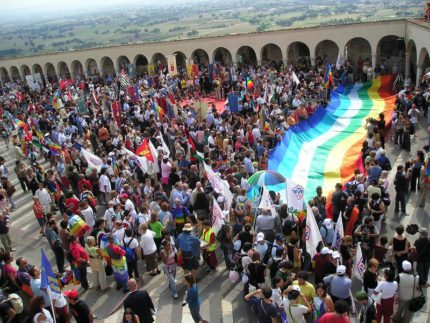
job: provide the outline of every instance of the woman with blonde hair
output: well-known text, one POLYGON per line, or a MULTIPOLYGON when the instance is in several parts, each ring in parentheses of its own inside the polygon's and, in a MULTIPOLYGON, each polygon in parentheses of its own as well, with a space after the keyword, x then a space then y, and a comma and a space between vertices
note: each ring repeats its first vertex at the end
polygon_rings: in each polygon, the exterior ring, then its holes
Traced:
POLYGON ((88 236, 86 239, 87 247, 86 245, 86 250, 88 254, 89 258, 89 264, 91 268, 93 273, 92 278, 92 283, 95 288, 99 289, 103 292, 109 289, 107 285, 105 267, 106 263, 99 247, 97 247, 95 238, 92 236, 88 236))

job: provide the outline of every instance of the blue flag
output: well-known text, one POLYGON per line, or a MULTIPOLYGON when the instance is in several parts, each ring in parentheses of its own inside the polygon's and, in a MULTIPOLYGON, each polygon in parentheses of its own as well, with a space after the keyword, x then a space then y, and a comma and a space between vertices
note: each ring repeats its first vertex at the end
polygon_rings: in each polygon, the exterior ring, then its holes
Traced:
POLYGON ((55 293, 60 294, 61 292, 60 285, 59 287, 58 279, 54 273, 51 265, 43 249, 41 249, 41 288, 46 290, 49 286, 50 287, 51 291, 55 293))
POLYGON ((239 108, 239 97, 237 93, 238 92, 232 92, 234 93, 229 93, 227 97, 228 99, 228 105, 230 109, 230 112, 234 113, 238 112, 239 108))
POLYGON ((139 88, 137 84, 135 84, 134 87, 135 97, 135 101, 138 101, 140 98, 139 92, 139 88))

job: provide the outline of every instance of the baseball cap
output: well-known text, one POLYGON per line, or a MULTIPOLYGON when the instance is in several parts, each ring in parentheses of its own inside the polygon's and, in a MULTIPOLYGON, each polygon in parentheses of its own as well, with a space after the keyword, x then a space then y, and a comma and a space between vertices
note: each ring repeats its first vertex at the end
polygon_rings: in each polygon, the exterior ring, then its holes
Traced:
POLYGON ((278 241, 284 241, 285 239, 285 238, 283 234, 278 233, 277 235, 276 233, 275 240, 278 241))
POLYGON ((405 260, 402 263, 402 267, 404 271, 408 271, 407 272, 412 270, 412 265, 409 261, 405 260))
POLYGON ((123 193, 122 195, 121 193, 121 198, 124 199, 128 199, 128 194, 127 193, 123 193))
POLYGON ((338 251, 334 251, 332 254, 332 258, 335 259, 340 259, 340 253, 338 251))
POLYGON ((259 242, 264 240, 265 238, 265 237, 263 232, 259 232, 256 237, 256 241, 259 242))
POLYGON ((366 292, 364 291, 359 291, 355 294, 355 298, 359 301, 363 301, 368 299, 368 296, 366 292))
POLYGON ((341 265, 337 267, 336 272, 336 273, 340 275, 344 275, 346 272, 346 267, 343 265, 341 265))
POLYGON ((321 251, 322 256, 323 255, 331 254, 334 252, 327 247, 323 247, 321 251))
POLYGON ((296 285, 292 285, 292 290, 295 290, 299 292, 301 291, 300 286, 296 285))
POLYGON ((72 289, 68 291, 63 292, 65 293, 63 294, 68 297, 73 299, 77 299, 79 295, 76 289, 72 289))

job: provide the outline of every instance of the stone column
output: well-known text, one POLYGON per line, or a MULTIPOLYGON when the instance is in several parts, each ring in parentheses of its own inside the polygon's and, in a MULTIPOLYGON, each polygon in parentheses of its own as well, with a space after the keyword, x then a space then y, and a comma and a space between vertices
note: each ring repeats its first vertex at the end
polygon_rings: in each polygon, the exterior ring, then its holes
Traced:
POLYGON ((405 72, 404 79, 409 78, 410 74, 410 56, 409 54, 405 54, 405 72))
POLYGON ((311 66, 314 70, 316 67, 316 58, 314 57, 312 57, 310 58, 311 62, 311 66))
POLYGON ((377 61, 377 57, 376 53, 372 53, 372 80, 376 79, 375 78, 375 72, 374 72, 376 65, 377 61))
POLYGON ((419 86, 419 82, 421 77, 423 73, 423 66, 422 64, 418 64, 417 66, 416 79, 416 86, 419 86))

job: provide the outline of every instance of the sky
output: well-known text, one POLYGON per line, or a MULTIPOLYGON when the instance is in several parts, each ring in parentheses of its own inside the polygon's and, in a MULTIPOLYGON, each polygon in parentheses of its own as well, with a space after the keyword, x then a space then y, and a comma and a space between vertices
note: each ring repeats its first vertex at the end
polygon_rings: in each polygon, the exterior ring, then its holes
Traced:
POLYGON ((195 2, 200 0, 59 0, 0 0, 1 9, 0 12, 0 17, 9 21, 15 17, 17 18, 27 16, 34 16, 46 13, 59 13, 66 14, 73 11, 98 8, 107 8, 111 6, 118 5, 154 5, 154 4, 161 5, 176 3, 191 2, 195 2))

